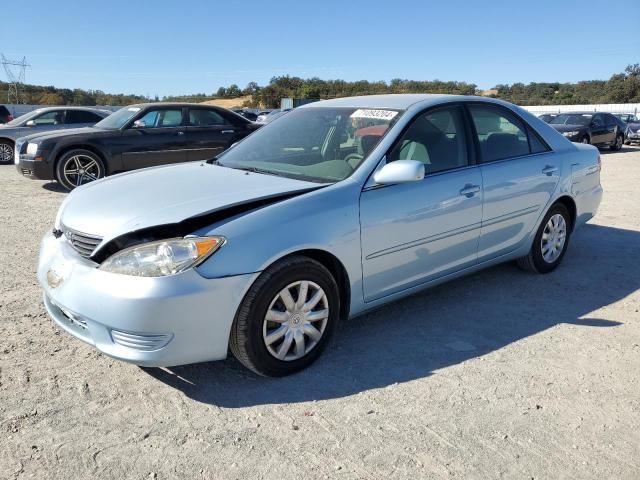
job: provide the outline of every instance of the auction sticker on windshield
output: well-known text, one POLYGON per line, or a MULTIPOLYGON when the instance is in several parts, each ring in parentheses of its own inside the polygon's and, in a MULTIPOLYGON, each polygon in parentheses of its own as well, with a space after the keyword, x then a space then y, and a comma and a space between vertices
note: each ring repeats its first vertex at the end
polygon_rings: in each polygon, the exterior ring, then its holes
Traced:
POLYGON ((350 115, 350 118, 364 118, 386 120, 390 120, 394 118, 398 113, 397 111, 386 110, 370 109, 358 109, 350 115))

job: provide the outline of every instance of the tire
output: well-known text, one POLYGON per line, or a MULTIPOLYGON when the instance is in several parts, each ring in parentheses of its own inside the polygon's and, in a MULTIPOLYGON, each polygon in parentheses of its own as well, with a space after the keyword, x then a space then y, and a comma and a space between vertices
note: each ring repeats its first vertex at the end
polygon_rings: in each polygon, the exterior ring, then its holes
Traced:
POLYGON ((288 375, 304 369, 315 361, 326 347, 338 323, 340 308, 340 298, 336 281, 328 270, 319 262, 303 256, 294 256, 283 259, 270 267, 261 274, 251 287, 241 303, 232 326, 229 345, 234 356, 245 366, 259 375, 278 377, 288 375), (308 307, 321 289, 325 296, 307 313, 296 313, 304 311, 298 308, 299 294, 302 289, 301 282, 308 284, 305 297, 308 307), (295 309, 287 309, 280 295, 285 289, 289 290, 291 298, 297 304, 295 309), (320 336, 315 340, 306 334, 310 322, 320 336), (326 314, 326 320, 308 320, 303 316, 313 314, 315 318, 326 314), (298 338, 301 334, 302 344, 299 349, 298 338), (280 358, 275 355, 284 350, 280 358), (270 318, 278 320, 274 321, 267 319, 267 312, 270 318), (273 340, 268 343, 269 336, 273 340))
POLYGON ((624 136, 622 135, 617 135, 613 145, 610 146, 611 151, 617 151, 621 150, 624 142, 624 136))
POLYGON ((581 143, 586 144, 591 144, 590 139, 588 135, 586 135, 581 139, 581 143))
MULTIPOLYGON (((566 207, 560 203, 555 203, 549 210, 543 219, 534 238, 533 244, 529 253, 525 256, 517 259, 517 263, 523 270, 535 273, 544 274, 548 273, 556 269, 561 262, 568 248, 572 227, 571 217, 566 207), (543 249, 543 236, 546 232, 552 218, 558 218, 557 215, 561 216, 564 222, 564 239, 561 249, 556 249, 557 255, 550 255, 550 251, 545 255, 543 249)), ((554 238, 559 238, 559 234, 554 238)))
POLYGON ((6 140, 0 140, 0 164, 9 164, 14 162, 14 145, 12 141, 6 140))
POLYGON ((68 190, 72 190, 77 187, 98 179, 105 176, 105 167, 103 161, 98 155, 91 151, 83 149, 74 149, 63 154, 56 163, 56 179, 62 186, 68 190), (74 170, 80 172, 76 174, 70 173, 74 170))

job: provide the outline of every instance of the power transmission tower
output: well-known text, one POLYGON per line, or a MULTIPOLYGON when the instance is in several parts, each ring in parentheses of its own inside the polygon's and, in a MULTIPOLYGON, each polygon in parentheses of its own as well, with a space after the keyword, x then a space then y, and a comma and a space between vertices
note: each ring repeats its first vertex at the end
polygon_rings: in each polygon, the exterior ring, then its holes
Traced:
POLYGON ((26 70, 30 65, 26 63, 26 57, 23 57, 21 61, 7 59, 4 54, 0 54, 2 64, 9 82, 7 99, 8 103, 21 104, 26 103, 26 99, 22 88, 25 82, 26 70))

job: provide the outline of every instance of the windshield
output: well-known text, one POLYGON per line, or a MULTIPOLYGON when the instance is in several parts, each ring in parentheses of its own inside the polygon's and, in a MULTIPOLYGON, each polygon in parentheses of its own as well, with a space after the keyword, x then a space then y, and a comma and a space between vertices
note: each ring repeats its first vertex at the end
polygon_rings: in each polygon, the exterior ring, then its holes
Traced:
POLYGON ((291 111, 258 130, 219 157, 218 164, 228 167, 255 171, 293 178, 324 183, 337 182, 350 176, 364 160, 400 115, 400 111, 394 110, 313 107, 297 109, 291 111))
POLYGON ((24 114, 5 124, 8 126, 18 126, 29 120, 31 118, 36 116, 37 114, 42 113, 42 109, 38 109, 24 114))
POLYGON ((575 125, 588 126, 591 120, 592 115, 586 114, 560 114, 552 120, 551 119, 550 124, 561 125, 575 125))
POLYGON ((141 111, 141 107, 124 107, 110 115, 94 125, 94 127, 98 128, 109 129, 120 129, 133 117, 139 112, 141 111))

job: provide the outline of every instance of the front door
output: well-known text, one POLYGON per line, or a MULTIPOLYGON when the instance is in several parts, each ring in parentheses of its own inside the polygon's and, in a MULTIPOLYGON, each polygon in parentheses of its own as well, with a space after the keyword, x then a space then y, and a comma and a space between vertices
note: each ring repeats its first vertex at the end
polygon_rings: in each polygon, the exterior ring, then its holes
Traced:
POLYGON ((123 166, 125 170, 130 170, 160 165, 187 161, 187 149, 186 128, 183 121, 183 110, 179 107, 166 107, 147 111, 142 117, 136 120, 123 134, 122 140, 126 147, 122 154, 123 166))
POLYGON ((593 144, 599 144, 604 143, 612 140, 608 140, 608 134, 606 124, 604 117, 600 114, 595 114, 591 121, 591 129, 592 133, 591 142, 593 144))
POLYGON ((406 289, 475 264, 482 211, 482 180, 479 168, 471 162, 461 107, 454 106, 429 111, 418 116, 387 155, 387 162, 399 160, 417 160, 424 163, 426 176, 423 180, 411 183, 365 188, 361 195, 360 203, 363 276, 363 290, 365 301, 371 301, 406 289))

